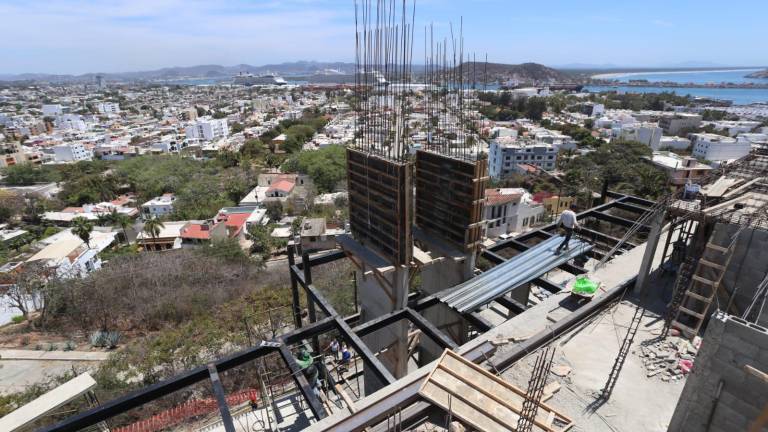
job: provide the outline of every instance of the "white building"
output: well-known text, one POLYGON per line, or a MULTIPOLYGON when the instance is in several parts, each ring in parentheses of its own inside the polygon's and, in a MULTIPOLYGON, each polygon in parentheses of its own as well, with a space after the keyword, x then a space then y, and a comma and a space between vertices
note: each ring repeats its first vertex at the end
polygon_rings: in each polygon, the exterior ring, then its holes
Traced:
POLYGON ((698 114, 686 113, 665 113, 659 120, 659 125, 663 128, 665 133, 669 135, 677 135, 686 130, 687 129, 693 129, 698 128, 701 124, 702 116, 698 114))
POLYGON ((171 214, 173 211, 173 204, 175 200, 175 196, 171 193, 167 193, 153 199, 142 204, 141 209, 142 215, 145 219, 155 217, 159 217, 171 214))
POLYGON ((55 268, 58 276, 66 278, 73 277, 82 277, 95 270, 101 268, 101 260, 98 255, 116 241, 117 232, 102 232, 94 230, 91 234, 88 246, 77 236, 72 234, 71 230, 65 230, 43 240, 38 244, 45 245, 42 249, 26 261, 29 262, 42 261, 50 267, 55 268))
POLYGON ((88 150, 80 143, 72 143, 68 144, 61 144, 53 147, 55 161, 61 163, 83 161, 92 159, 92 152, 88 150))
POLYGON ((688 139, 683 137, 673 136, 663 136, 660 141, 659 149, 663 149, 684 150, 690 148, 692 142, 688 139))
POLYGON ((526 140, 516 140, 510 137, 501 137, 491 141, 489 149, 489 172, 491 177, 496 178, 502 178, 516 172, 516 165, 521 164, 526 164, 534 166, 544 170, 551 170, 555 169, 558 149, 551 144, 526 140))
POLYGON ((120 114, 120 108, 118 103, 110 102, 102 102, 95 105, 98 111, 103 114, 120 114))
POLYGON ((213 119, 209 117, 199 119, 185 128, 187 138, 210 141, 215 139, 227 137, 229 135, 229 131, 226 119, 213 119))
POLYGON ((63 113, 63 107, 59 104, 42 104, 42 110, 43 116, 54 117, 63 113))
POLYGON ((747 155, 751 149, 751 143, 747 140, 740 140, 715 134, 705 133, 690 134, 692 146, 692 156, 714 162, 725 162, 737 159, 747 155))
POLYGON ((523 232, 540 223, 544 220, 546 211, 542 204, 534 202, 530 193, 521 188, 502 188, 500 189, 486 189, 485 194, 486 202, 484 208, 484 218, 486 222, 485 237, 493 238, 512 233, 518 233, 523 232))
POLYGON ((624 140, 635 141, 645 144, 655 151, 660 148, 660 141, 664 132, 661 127, 654 123, 636 123, 629 125, 624 125, 618 129, 614 129, 614 135, 624 140))

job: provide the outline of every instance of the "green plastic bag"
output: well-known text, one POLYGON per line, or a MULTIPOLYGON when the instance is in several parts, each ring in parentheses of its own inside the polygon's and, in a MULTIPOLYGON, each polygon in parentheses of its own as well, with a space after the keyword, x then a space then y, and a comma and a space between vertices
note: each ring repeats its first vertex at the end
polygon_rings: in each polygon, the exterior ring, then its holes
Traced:
POLYGON ((585 277, 578 277, 572 289, 572 293, 586 295, 592 295, 597 291, 598 287, 598 283, 592 281, 585 277))

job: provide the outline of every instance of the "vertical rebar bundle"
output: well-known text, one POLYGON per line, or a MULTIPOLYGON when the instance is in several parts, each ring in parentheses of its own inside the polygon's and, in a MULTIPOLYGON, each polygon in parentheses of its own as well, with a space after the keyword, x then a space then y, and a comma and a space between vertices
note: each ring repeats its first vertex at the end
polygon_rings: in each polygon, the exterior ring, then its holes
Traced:
POLYGON ((547 347, 540 353, 535 362, 534 366, 516 428, 517 432, 530 432, 533 427, 538 409, 543 395, 543 390, 546 384, 552 364, 555 351, 553 347, 547 347))
POLYGON ((464 54, 463 19, 456 35, 451 24, 450 34, 440 39, 435 37, 434 26, 425 27, 423 83, 416 83, 414 78, 413 53, 415 22, 415 3, 409 4, 408 0, 355 0, 356 32, 356 74, 355 78, 357 123, 354 147, 363 152, 396 161, 405 161, 413 146, 413 136, 419 132, 412 129, 412 125, 420 123, 412 120, 411 114, 420 108, 426 121, 422 124, 426 137, 423 149, 461 159, 474 159, 480 155, 479 138, 471 132, 465 95, 475 87, 475 62, 470 70, 468 63, 469 56, 464 54))

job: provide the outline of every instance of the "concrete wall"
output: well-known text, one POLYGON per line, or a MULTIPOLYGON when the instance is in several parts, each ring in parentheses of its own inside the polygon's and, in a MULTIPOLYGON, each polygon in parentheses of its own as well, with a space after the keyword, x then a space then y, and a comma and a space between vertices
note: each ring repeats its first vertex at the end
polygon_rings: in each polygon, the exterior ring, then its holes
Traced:
POLYGON ((718 311, 710 320, 700 349, 696 359, 692 375, 688 378, 670 424, 668 432, 721 432, 746 431, 759 414, 768 406, 768 384, 760 378, 744 370, 747 365, 763 372, 768 372, 768 330, 718 311))
MULTIPOLYGON (((768 231, 745 228, 738 236, 732 258, 721 283, 722 287, 729 295, 720 295, 721 309, 730 314, 741 316, 751 303, 757 287, 766 276, 768 272, 768 231), (736 292, 730 310, 725 310, 730 300, 729 296, 736 292)), ((728 224, 717 224, 711 240, 714 244, 728 245, 738 229, 738 225, 728 224)), ((760 326, 768 327, 768 307, 757 321, 760 326)))
MULTIPOLYGON (((467 254, 463 260, 455 261, 451 258, 446 258, 434 261, 421 269, 421 290, 427 295, 434 294, 464 282, 472 277, 475 262, 474 254, 467 254)), ((467 342, 468 327, 466 322, 456 311, 451 309, 442 302, 423 311, 422 315, 440 330, 450 337, 459 345, 467 342)), ((438 358, 444 349, 425 335, 421 335, 419 342, 419 353, 420 365, 424 365, 438 358)))

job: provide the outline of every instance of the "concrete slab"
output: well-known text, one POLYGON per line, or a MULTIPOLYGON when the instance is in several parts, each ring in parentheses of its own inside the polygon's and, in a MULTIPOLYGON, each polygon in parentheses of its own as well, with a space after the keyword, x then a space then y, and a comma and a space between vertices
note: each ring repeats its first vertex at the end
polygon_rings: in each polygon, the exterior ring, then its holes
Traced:
POLYGON ((33 360, 56 361, 106 361, 111 353, 108 352, 100 352, 96 351, 92 352, 80 351, 53 351, 31 350, 23 350, 5 349, 0 351, 0 360, 6 361, 17 360, 33 360))

